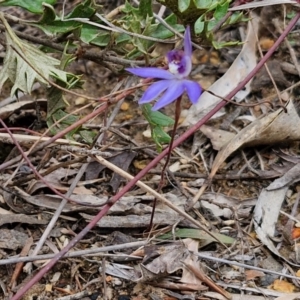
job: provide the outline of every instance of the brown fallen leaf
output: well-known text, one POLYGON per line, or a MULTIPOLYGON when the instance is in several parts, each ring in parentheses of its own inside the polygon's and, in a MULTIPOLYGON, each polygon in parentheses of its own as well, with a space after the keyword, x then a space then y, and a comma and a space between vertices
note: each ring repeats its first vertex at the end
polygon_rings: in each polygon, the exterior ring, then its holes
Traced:
POLYGON ((42 224, 46 224, 49 222, 46 220, 39 220, 36 218, 32 216, 28 216, 24 214, 10 214, 4 215, 0 214, 0 226, 1 226, 5 224, 17 223, 15 222, 30 224, 39 224, 44 225, 42 224))
POLYGON ((47 102, 47 100, 30 100, 26 101, 19 101, 11 104, 5 105, 6 106, 0 108, 0 117, 4 120, 8 118, 13 114, 18 111, 24 111, 30 109, 36 109, 36 105, 38 102, 38 105, 46 110, 47 102))
POLYGON ((0 249, 4 249, 17 250, 18 248, 22 248, 25 245, 28 238, 28 235, 25 233, 12 229, 13 230, 5 229, 0 229, 0 249))
POLYGON ((247 281, 256 279, 258 277, 264 277, 265 275, 266 274, 260 271, 254 270, 247 270, 245 271, 246 279, 247 281))
POLYGON ((209 178, 213 178, 217 171, 223 163, 233 152, 242 147, 261 145, 270 145, 284 142, 285 144, 288 142, 300 140, 300 133, 298 129, 300 126, 300 118, 298 112, 299 108, 298 104, 296 104, 291 100, 286 107, 287 113, 281 108, 274 112, 253 122, 242 130, 220 150, 215 159, 209 178))
MULTIPOLYGON (((120 168, 125 171, 127 171, 129 166, 136 155, 136 153, 132 151, 125 151, 123 152, 118 154, 107 159, 109 162, 120 168)), ((98 162, 99 161, 94 161, 90 163, 89 164, 86 171, 85 178, 87 180, 91 180, 97 178, 102 170, 104 170, 106 167, 98 162)), ((116 173, 114 173, 109 183, 109 184, 112 188, 113 192, 116 192, 123 179, 123 177, 116 173)))
POLYGON ((296 287, 292 284, 286 281, 282 280, 276 279, 273 283, 271 287, 275 290, 278 291, 286 293, 290 293, 294 292, 295 288, 296 287))
POLYGON ((199 129, 205 134, 205 136, 209 138, 213 146, 213 149, 218 151, 219 150, 231 140, 234 138, 235 134, 231 132, 224 130, 218 129, 210 126, 204 125, 199 129))
POLYGON ((231 294, 215 283, 209 278, 203 273, 205 272, 199 272, 194 266, 189 264, 185 264, 185 265, 190 271, 194 273, 197 278, 198 278, 206 284, 213 290, 219 293, 225 297, 226 299, 231 300, 232 298, 231 294))
MULTIPOLYGON (((9 285, 12 288, 14 288, 17 280, 19 276, 22 271, 23 265, 24 267, 24 262, 20 262, 16 264, 15 269, 11 278, 9 285)), ((31 247, 33 243, 33 239, 34 238, 30 237, 26 240, 26 242, 22 250, 19 255, 20 257, 25 256, 28 254, 31 247)))

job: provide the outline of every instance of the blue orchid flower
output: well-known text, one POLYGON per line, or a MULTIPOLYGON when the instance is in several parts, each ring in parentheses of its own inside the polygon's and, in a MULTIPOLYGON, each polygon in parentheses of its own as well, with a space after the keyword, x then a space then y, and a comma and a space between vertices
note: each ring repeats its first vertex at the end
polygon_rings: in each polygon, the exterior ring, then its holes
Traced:
POLYGON ((157 99, 157 100, 152 110, 158 110, 176 100, 185 92, 187 93, 190 100, 194 105, 197 102, 202 92, 202 88, 197 82, 186 79, 192 70, 192 60, 191 62, 192 50, 190 29, 188 25, 186 29, 184 37, 184 50, 172 50, 167 53, 168 70, 153 67, 137 68, 126 68, 127 71, 135 75, 145 78, 155 78, 160 80, 153 83, 145 92, 139 102, 139 104, 145 104, 157 99))

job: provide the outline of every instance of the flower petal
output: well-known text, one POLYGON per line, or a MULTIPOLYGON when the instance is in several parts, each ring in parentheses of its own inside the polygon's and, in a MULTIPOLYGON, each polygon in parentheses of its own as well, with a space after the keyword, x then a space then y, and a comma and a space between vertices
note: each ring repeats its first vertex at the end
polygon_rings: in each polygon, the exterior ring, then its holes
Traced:
POLYGON ((197 103, 198 100, 202 92, 202 89, 200 85, 196 82, 189 80, 184 80, 183 83, 183 85, 187 93, 190 100, 193 104, 197 103))
POLYGON ((186 31, 185 29, 184 40, 184 49, 185 55, 186 55, 191 58, 192 52, 191 35, 190 30, 190 26, 187 26, 186 31))
POLYGON ((146 67, 144 68, 126 68, 125 70, 135 75, 145 78, 149 78, 168 79, 173 79, 174 77, 174 75, 169 72, 169 71, 153 67, 146 67))
POLYGON ((168 88, 171 81, 169 80, 161 80, 159 81, 158 81, 149 86, 147 90, 145 92, 142 97, 139 101, 139 104, 142 104, 150 102, 154 100, 155 99, 168 88))
POLYGON ((176 80, 171 80, 173 81, 169 81, 169 86, 168 88, 163 95, 156 103, 153 107, 152 109, 153 111, 158 110, 163 107, 171 103, 176 100, 179 96, 183 94, 185 87, 182 81, 176 80))
POLYGON ((192 69, 192 65, 191 58, 185 55, 182 57, 181 64, 180 72, 177 74, 176 74, 178 78, 187 78, 190 73, 192 69))

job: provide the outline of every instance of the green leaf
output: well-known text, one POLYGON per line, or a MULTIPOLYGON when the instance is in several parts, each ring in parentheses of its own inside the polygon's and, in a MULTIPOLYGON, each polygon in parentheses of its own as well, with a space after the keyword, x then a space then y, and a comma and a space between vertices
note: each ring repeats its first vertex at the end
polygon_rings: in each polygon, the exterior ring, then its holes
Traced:
POLYGON ((217 6, 214 13, 214 18, 217 20, 219 20, 223 18, 226 14, 228 10, 229 6, 229 2, 225 2, 222 6, 221 4, 217 5, 217 6))
POLYGON ((178 8, 180 12, 184 12, 185 11, 189 8, 190 4, 190 0, 178 0, 178 8))
POLYGON ((87 44, 91 44, 96 45, 101 47, 106 46, 109 42, 111 37, 109 33, 107 31, 99 29, 92 25, 86 24, 79 29, 80 30, 80 34, 79 34, 81 41, 87 44))
POLYGON ((195 34, 201 34, 204 30, 205 26, 205 22, 203 20, 203 16, 199 17, 196 21, 194 25, 194 28, 195 34))
MULTIPOLYGON (((47 110, 47 119, 51 117, 57 111, 60 109, 64 109, 68 104, 64 97, 63 91, 60 89, 54 86, 51 87, 51 88, 47 90, 47 97, 48 101, 47 110)), ((56 78, 56 83, 64 88, 82 88, 83 81, 80 81, 81 76, 76 76, 72 75, 71 77, 68 73, 67 77, 68 81, 68 86, 65 82, 61 82, 59 78, 56 78)), ((67 44, 64 51, 61 59, 60 66, 61 69, 64 69, 76 58, 71 55, 66 53, 67 47, 68 49, 68 44, 67 44)))
MULTIPOLYGON (((80 27, 88 26, 88 24, 84 24, 78 21, 67 20, 73 18, 85 18, 89 19, 94 15, 96 11, 96 7, 93 7, 92 0, 87 0, 79 4, 66 16, 62 20, 62 18, 56 15, 54 8, 50 5, 44 4, 44 12, 42 16, 39 21, 35 22, 31 21, 26 23, 39 28, 44 31, 48 35, 52 35, 68 33, 77 29, 80 27)), ((96 26, 93 27, 97 28, 96 26)))
POLYGON ((152 137, 155 143, 156 143, 158 153, 159 152, 161 152, 162 148, 162 144, 166 144, 170 142, 171 141, 171 137, 160 127, 158 126, 154 126, 152 130, 152 137))
POLYGON ((195 4, 198 9, 206 9, 210 8, 213 3, 213 0, 194 0, 195 4))
MULTIPOLYGON (((137 33, 141 34, 145 36, 152 36, 152 32, 156 29, 157 25, 158 24, 152 24, 152 22, 154 18, 150 17, 146 16, 148 17, 142 22, 138 20, 134 20, 130 22, 130 27, 131 31, 137 33)), ((148 51, 149 47, 153 45, 154 42, 146 40, 142 38, 133 37, 135 38, 131 38, 133 45, 142 53, 146 55, 148 55, 148 51)))
POLYGON ((57 1, 55 0, 3 0, 1 1, 0 2, 0 6, 18 6, 23 8, 33 13, 35 13, 39 14, 43 13, 43 3, 44 3, 52 5, 56 4, 57 1))
POLYGON ((142 106, 142 110, 144 115, 149 123, 153 125, 158 125, 164 127, 172 126, 174 124, 174 120, 158 111, 152 111, 151 108, 152 108, 150 104, 146 104, 142 106))
POLYGON ((128 14, 132 12, 133 6, 131 6, 129 2, 126 0, 125 3, 124 7, 122 8, 122 12, 125 12, 123 13, 128 14))
POLYGON ((94 139, 97 135, 97 133, 91 130, 80 130, 79 133, 82 138, 86 143, 91 144, 93 143, 94 139))
POLYGON ((225 47, 229 47, 241 45, 244 43, 239 41, 234 41, 222 42, 212 41, 213 47, 218 50, 219 49, 221 49, 225 47))
POLYGON ((145 19, 148 17, 152 17, 153 16, 152 5, 152 0, 140 0, 139 8, 139 12, 141 16, 145 19))
POLYGON ((231 25, 236 23, 239 22, 243 21, 246 22, 250 20, 249 18, 244 18, 243 13, 242 13, 237 12, 233 13, 231 17, 227 20, 225 24, 231 25))
MULTIPOLYGON (((76 122, 79 118, 78 116, 71 115, 64 111, 60 109, 53 114, 49 117, 47 119, 47 123, 48 127, 51 127, 51 133, 54 135, 60 132, 76 122)), ((68 133, 66 136, 68 139, 73 140, 73 135, 77 132, 79 128, 76 128, 68 133)))
POLYGON ((164 144, 169 143, 171 139, 169 135, 164 131, 162 127, 170 126, 174 124, 174 120, 173 120, 169 117, 157 111, 152 111, 151 108, 152 108, 150 104, 146 104, 142 106, 142 110, 143 114, 149 123, 151 130, 151 135, 153 140, 156 144, 157 150, 159 152, 161 152, 162 148, 162 144, 164 144))
MULTIPOLYGON (((152 35, 152 37, 158 38, 161 39, 166 39, 171 37, 175 34, 173 32, 166 28, 163 24, 159 23, 152 35)), ((181 33, 185 31, 185 27, 183 25, 177 24, 177 18, 175 14, 171 14, 166 18, 164 20, 167 24, 173 26, 171 27, 181 33)))
POLYGON ((117 45, 118 44, 126 42, 129 42, 132 38, 131 36, 125 33, 122 33, 118 35, 115 41, 117 45))
POLYGON ((212 19, 208 21, 207 24, 207 32, 212 31, 210 30, 214 30, 213 29, 218 23, 218 21, 214 19, 212 19))
MULTIPOLYGON (((47 119, 48 121, 51 117, 51 116, 55 114, 58 110, 63 109, 67 106, 67 103, 64 97, 62 90, 59 89, 53 86, 48 89, 47 90, 47 115, 47 119)), ((48 126, 50 126, 55 122, 51 122, 53 123, 48 124, 48 126)))
POLYGON ((30 94, 33 84, 36 80, 49 86, 48 80, 53 77, 63 82, 68 86, 70 78, 79 78, 58 68, 62 62, 44 53, 39 49, 28 43, 19 39, 15 34, 7 22, 2 13, 0 13, 0 19, 6 28, 5 33, 7 45, 7 49, 4 60, 3 67, 0 72, 0 90, 8 78, 13 84, 11 95, 14 95, 17 90, 20 90, 27 94, 30 94))
MULTIPOLYGON (((180 238, 190 238, 202 240, 216 241, 213 237, 209 235, 204 231, 199 229, 185 228, 180 228, 175 231, 175 237, 180 238)), ((213 233, 219 240, 220 241, 225 244, 233 244, 235 241, 235 239, 225 235, 217 233, 213 233)), ((171 231, 170 233, 164 234, 160 236, 159 237, 159 238, 164 239, 171 239, 173 238, 173 234, 171 231)))

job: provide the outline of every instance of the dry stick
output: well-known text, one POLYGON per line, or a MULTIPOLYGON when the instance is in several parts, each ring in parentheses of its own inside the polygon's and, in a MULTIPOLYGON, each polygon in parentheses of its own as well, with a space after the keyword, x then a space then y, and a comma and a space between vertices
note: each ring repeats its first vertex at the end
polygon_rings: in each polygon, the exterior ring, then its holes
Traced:
MULTIPOLYGON (((288 48, 289 52, 290 52, 291 58, 294 64, 300 78, 300 68, 297 57, 294 50, 291 45, 288 39, 285 39, 285 43, 287 48, 288 48)), ((282 30, 279 24, 279 22, 277 18, 276 17, 273 21, 273 23, 275 26, 275 27, 280 34, 282 34, 282 30)))
MULTIPOLYGON (((264 66, 269 77, 272 83, 276 93, 279 101, 283 107, 281 95, 275 80, 271 73, 271 72, 267 64, 267 62, 264 66)), ((263 52, 261 46, 259 42, 259 38, 257 32, 255 32, 255 36, 258 50, 261 57, 262 59, 263 55, 263 52)), ((282 32, 283 31, 279 32, 282 33, 282 32)))
MULTIPOLYGON (((75 238, 71 240, 69 244, 63 249, 43 268, 13 296, 11 300, 17 300, 21 298, 27 290, 31 288, 36 283, 69 251, 72 247, 90 231, 104 215, 106 215, 111 206, 114 204, 142 178, 151 169, 156 166, 163 157, 167 154, 170 149, 167 147, 153 160, 125 186, 122 190, 117 193, 91 221, 75 238)), ((235 89, 225 97, 230 99, 241 89, 245 86, 264 64, 292 29, 300 18, 300 13, 299 11, 291 21, 282 34, 269 50, 264 57, 242 82, 239 83, 235 89)), ((224 100, 219 103, 197 123, 194 125, 175 141, 174 140, 173 148, 177 147, 180 144, 196 131, 227 103, 224 100)))
POLYGON ((211 279, 205 275, 203 270, 200 270, 194 266, 188 263, 186 263, 183 261, 184 266, 196 277, 202 282, 204 283, 214 291, 221 294, 222 295, 226 298, 230 300, 232 299, 232 295, 228 292, 219 286, 211 279))
POLYGON ((245 264, 234 261, 229 260, 215 257, 199 253, 192 253, 194 254, 198 256, 198 257, 202 259, 206 259, 215 262, 219 262, 225 264, 241 267, 247 269, 259 271, 265 273, 272 274, 280 276, 287 278, 299 280, 299 277, 291 275, 284 274, 279 272, 261 268, 245 264))
MULTIPOLYGON (((136 241, 138 242, 133 242, 102 247, 92 248, 84 250, 76 250, 66 254, 64 258, 76 257, 89 256, 96 256, 103 252, 107 252, 121 250, 139 247, 145 246, 148 242, 149 241, 136 241)), ((16 263, 34 261, 51 259, 52 258, 57 254, 54 253, 52 254, 48 254, 26 257, 20 257, 5 259, 0 260, 0 265, 4 265, 16 263)))

